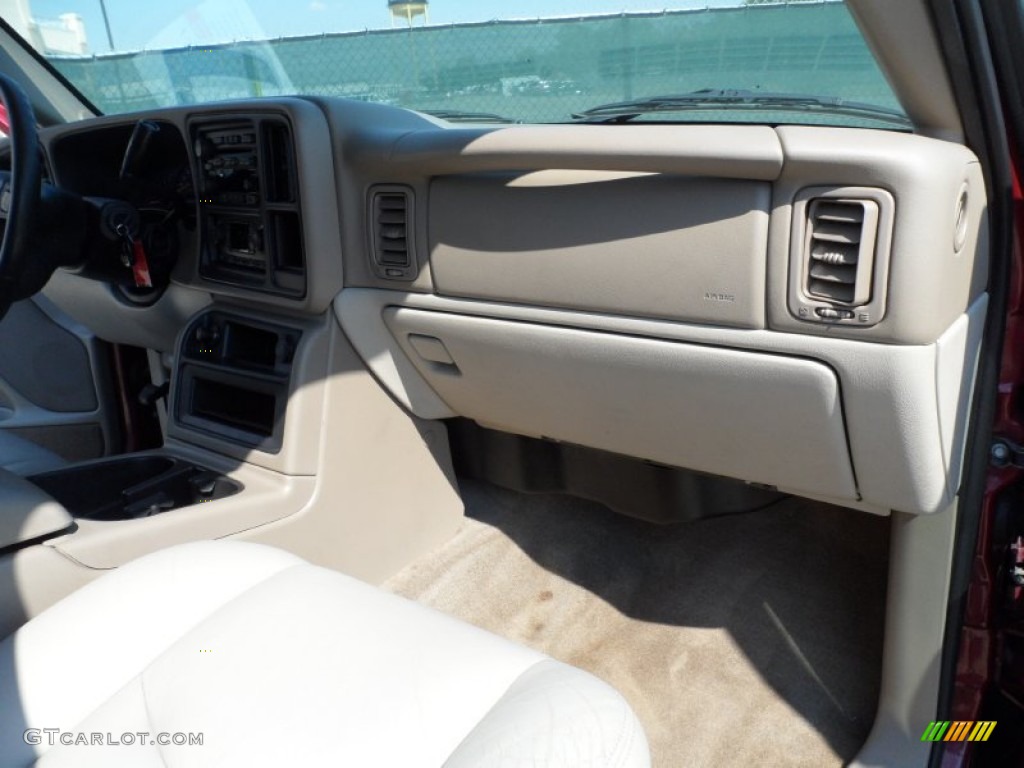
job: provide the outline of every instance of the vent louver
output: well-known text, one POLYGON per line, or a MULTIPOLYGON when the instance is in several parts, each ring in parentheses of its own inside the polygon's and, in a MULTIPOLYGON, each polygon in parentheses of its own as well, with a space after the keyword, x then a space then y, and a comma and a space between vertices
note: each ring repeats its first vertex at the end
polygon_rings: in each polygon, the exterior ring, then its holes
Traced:
POLYGON ((854 307, 866 304, 871 300, 872 278, 878 220, 878 204, 870 200, 819 198, 811 202, 808 211, 808 237, 806 245, 807 276, 806 291, 809 296, 837 304, 854 307))
POLYGON ((384 268, 387 276, 394 277, 404 276, 404 272, 414 264, 413 253, 413 239, 411 191, 396 189, 374 191, 372 196, 371 211, 375 261, 384 268))
POLYGON ((294 177, 296 165, 294 150, 289 127, 286 123, 268 120, 262 123, 262 129, 264 145, 264 159, 263 168, 265 180, 265 192, 268 202, 283 203, 293 203, 296 198, 296 181, 294 177))

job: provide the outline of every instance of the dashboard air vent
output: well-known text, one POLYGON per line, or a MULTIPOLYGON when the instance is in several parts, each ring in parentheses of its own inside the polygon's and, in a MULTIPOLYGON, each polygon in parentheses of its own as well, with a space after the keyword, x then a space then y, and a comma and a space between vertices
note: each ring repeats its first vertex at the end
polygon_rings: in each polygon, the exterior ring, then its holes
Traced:
POLYGON ((374 261, 386 278, 409 279, 409 273, 415 269, 413 199, 412 190, 404 187, 389 187, 374 189, 371 194, 370 217, 374 261))
POLYGON ((879 213, 877 203, 870 200, 820 198, 812 201, 808 208, 808 233, 805 258, 807 280, 806 289, 810 297, 840 305, 855 307, 867 304, 871 299, 873 269, 879 213))
POLYGON ((265 164, 264 171, 267 202, 291 203, 296 200, 296 161, 289 126, 283 122, 267 120, 262 125, 264 141, 265 164))

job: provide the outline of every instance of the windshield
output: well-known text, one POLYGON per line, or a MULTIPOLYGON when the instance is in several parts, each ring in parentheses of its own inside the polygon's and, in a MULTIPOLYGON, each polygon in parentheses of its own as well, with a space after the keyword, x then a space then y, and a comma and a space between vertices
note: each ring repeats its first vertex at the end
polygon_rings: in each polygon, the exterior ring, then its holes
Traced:
POLYGON ((779 122, 896 127, 891 116, 903 114, 843 2, 772 2, 758 0, 704 0, 670 3, 641 0, 572 0, 554 5, 534 0, 506 3, 495 0, 367 0, 356 3, 337 0, 210 0, 200 3, 177 0, 141 4, 136 0, 12 0, 3 4, 8 22, 104 113, 115 113, 236 98, 296 94, 333 96, 405 106, 457 122, 563 122, 584 117, 590 121, 779 122), (722 99, 665 99, 685 94, 732 93, 773 94, 771 99, 722 99), (832 109, 848 102, 857 103, 857 109, 832 109))

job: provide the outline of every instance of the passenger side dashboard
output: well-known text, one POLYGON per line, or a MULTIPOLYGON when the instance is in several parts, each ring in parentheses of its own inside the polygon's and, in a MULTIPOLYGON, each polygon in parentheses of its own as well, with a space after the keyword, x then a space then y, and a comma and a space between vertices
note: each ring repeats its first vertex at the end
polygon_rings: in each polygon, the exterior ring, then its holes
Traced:
POLYGON ((977 159, 961 145, 896 132, 793 126, 537 126, 445 129, 424 121, 399 133, 376 128, 379 108, 325 103, 344 150, 337 158, 343 220, 370 223, 365 239, 346 230, 346 288, 334 304, 344 329, 381 382, 414 413, 427 419, 462 415, 496 430, 576 444, 737 479, 876 512, 934 513, 946 507, 958 491, 967 411, 987 304, 987 234, 985 189, 977 159), (406 191, 402 237, 413 245, 405 272, 382 275, 371 190, 379 186, 406 191))

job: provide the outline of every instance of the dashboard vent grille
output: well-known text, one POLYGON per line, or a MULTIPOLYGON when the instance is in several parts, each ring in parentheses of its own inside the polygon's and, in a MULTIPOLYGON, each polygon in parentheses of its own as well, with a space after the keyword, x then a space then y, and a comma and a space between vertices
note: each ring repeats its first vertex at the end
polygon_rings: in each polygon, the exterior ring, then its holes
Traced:
POLYGON ((296 199, 296 181, 294 177, 296 165, 292 141, 289 127, 286 123, 267 120, 262 125, 264 140, 265 164, 264 172, 266 188, 266 195, 268 202, 283 203, 293 203, 296 199))
POLYGON ((406 277, 406 272, 415 265, 413 244, 414 234, 412 208, 412 191, 408 189, 390 187, 372 192, 371 213, 374 257, 377 264, 382 267, 386 277, 406 277))
POLYGON ((870 302, 879 207, 874 201, 830 198, 819 198, 812 201, 809 207, 808 237, 806 247, 807 280, 806 289, 809 296, 845 306, 859 306, 870 302))

